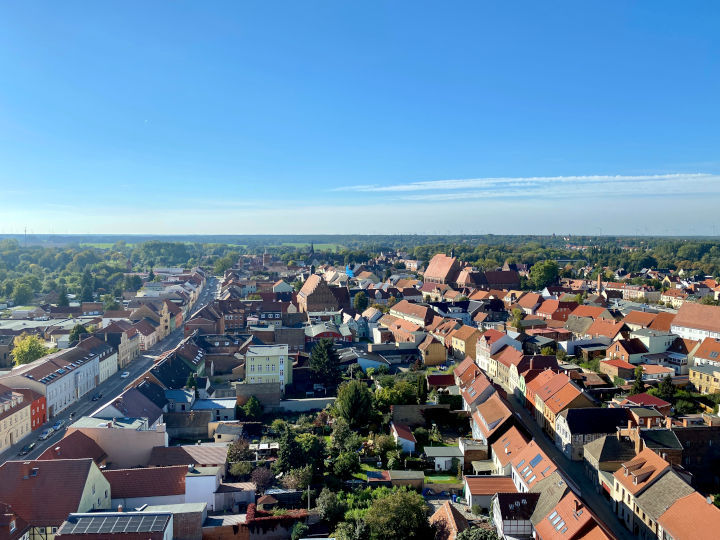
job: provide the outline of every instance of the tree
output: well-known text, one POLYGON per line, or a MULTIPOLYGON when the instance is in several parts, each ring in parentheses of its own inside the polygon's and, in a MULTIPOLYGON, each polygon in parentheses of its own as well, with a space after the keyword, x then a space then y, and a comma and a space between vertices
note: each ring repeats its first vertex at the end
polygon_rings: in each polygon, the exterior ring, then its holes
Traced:
POLYGON ((351 429, 357 429, 358 427, 367 426, 370 415, 372 411, 372 396, 366 384, 357 380, 352 380, 341 385, 338 390, 338 394, 335 403, 335 408, 339 417, 343 418, 348 424, 351 429))
POLYGON ((256 486, 259 491, 265 493, 263 492, 274 484, 275 478, 272 472, 268 468, 264 467, 258 467, 252 471, 251 476, 251 480, 256 486))
POLYGON ((80 324, 76 324, 72 329, 69 335, 69 341, 72 343, 80 340, 82 334, 89 334, 88 329, 84 325, 80 324))
POLYGON ((488 529, 477 527, 470 527, 459 533, 456 537, 456 540, 498 540, 497 532, 493 529, 488 529))
POLYGON ((339 367, 339 359, 335 350, 331 339, 322 339, 317 342, 312 351, 309 361, 309 366, 313 374, 314 379, 319 383, 323 384, 330 387, 336 386, 340 381, 342 376, 339 367))
POLYGON ((334 454, 338 454, 347 451, 357 452, 362 444, 362 437, 357 433, 351 430, 347 422, 342 418, 338 418, 335 422, 331 436, 331 448, 334 454))
POLYGON ((281 472, 286 472, 304 465, 303 460, 303 454, 302 449, 296 439, 292 430, 288 429, 281 434, 279 440, 278 457, 275 463, 275 468, 281 472))
POLYGON ((324 486, 316 502, 317 511, 321 518, 327 522, 331 528, 342 520, 347 510, 347 506, 343 501, 338 498, 337 494, 333 492, 324 486))
POLYGON ((249 448, 249 442, 245 439, 241 438, 229 445, 226 459, 228 463, 232 463, 251 460, 255 457, 253 453, 249 448))
POLYGON ((297 521, 294 525, 291 531, 291 540, 299 540, 308 534, 309 528, 306 524, 301 521, 297 521))
POLYGON ((546 261, 537 262, 531 267, 529 277, 531 282, 536 290, 544 289, 545 287, 554 283, 557 281, 559 270, 557 263, 551 260, 544 260, 546 261))
POLYGON ((63 286, 60 290, 58 294, 58 300, 57 305, 60 307, 65 307, 69 306, 69 300, 67 294, 67 288, 63 286))
POLYGON ((555 355, 555 351, 552 347, 548 346, 546 346, 541 348, 541 355, 548 356, 553 356, 555 355))
POLYGON ((255 396, 251 396, 248 400, 243 407, 243 411, 246 418, 253 419, 259 419, 262 414, 262 406, 258 399, 255 396))
POLYGON ((245 461, 239 461, 231 464, 229 469, 230 475, 237 477, 246 477, 251 474, 253 467, 251 462, 245 461))
POLYGON ((113 295, 109 294, 106 294, 101 297, 103 303, 103 307, 105 311, 109 311, 120 310, 121 308, 120 304, 116 301, 113 295))
POLYGON ((630 395, 634 395, 642 393, 645 391, 645 386, 642 381, 642 377, 643 371, 641 366, 637 366, 635 370, 635 379, 631 388, 630 395))
POLYGON ((48 349, 41 340, 37 336, 24 333, 14 338, 13 345, 12 355, 15 365, 21 365, 30 363, 58 349, 48 349))
POLYGON ((672 381, 672 377, 668 373, 663 379, 658 386, 658 397, 666 401, 671 402, 675 394, 675 388, 672 381))
POLYGON ((326 451, 323 439, 311 433, 303 433, 295 437, 302 451, 305 463, 312 467, 312 472, 322 472, 324 466, 324 462, 326 451))
POLYGON ((354 297, 353 302, 353 306, 356 312, 361 313, 367 309, 369 301, 367 296, 364 291, 359 291, 354 297))
POLYGON ((29 303, 33 298, 34 294, 32 289, 29 284, 21 282, 16 282, 13 287, 12 294, 13 303, 17 306, 23 305, 29 303))
POLYGON ((285 488, 293 490, 304 490, 309 486, 313 475, 313 471, 311 465, 301 467, 292 469, 285 474, 282 479, 282 483, 285 488))
POLYGON ((365 515, 365 521, 371 530, 371 539, 396 540, 403 540, 411 538, 425 539, 434 537, 433 530, 428 520, 428 507, 423 497, 418 492, 402 490, 374 500, 365 515))
POLYGON ((343 452, 338 457, 333 465, 333 473, 338 477, 344 480, 351 478, 354 473, 359 471, 361 467, 358 455, 356 452, 343 452))

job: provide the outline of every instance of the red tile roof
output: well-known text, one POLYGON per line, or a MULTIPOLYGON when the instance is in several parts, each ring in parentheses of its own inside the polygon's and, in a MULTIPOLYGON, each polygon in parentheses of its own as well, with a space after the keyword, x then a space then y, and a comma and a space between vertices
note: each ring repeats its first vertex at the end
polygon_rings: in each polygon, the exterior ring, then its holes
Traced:
POLYGON ((416 442, 416 440, 410 429, 407 425, 403 424, 395 423, 393 421, 392 426, 398 437, 409 441, 416 442))
POLYGON ((586 333, 592 337, 605 336, 603 337, 614 338, 625 328, 625 324, 621 321, 616 323, 614 320, 598 319, 593 322, 593 324, 587 329, 586 333))
POLYGON ((82 496, 93 461, 89 459, 68 459, 33 461, 8 461, 0 466, 0 500, 11 505, 14 512, 30 525, 39 526, 60 526, 69 514, 79 511, 82 496), (37 469, 34 474, 33 469, 37 469))
POLYGON ((515 455, 528 445, 528 439, 514 426, 513 426, 495 442, 491 446, 493 454, 504 468, 515 455))
POLYGON ((512 461, 512 465, 515 470, 520 476, 529 489, 538 482, 552 474, 558 468, 555 464, 542 450, 535 441, 530 441, 520 452, 516 453, 512 461))
POLYGON ((108 457, 105 451, 92 439, 80 431, 72 431, 59 441, 50 447, 38 457, 38 460, 72 459, 91 458, 98 464, 108 457))
POLYGON ((718 531, 720 531, 720 510, 695 491, 694 493, 679 499, 672 505, 659 517, 658 522, 662 527, 672 538, 679 539, 691 538, 695 540, 714 540, 718 538, 718 531))
POLYGON ((693 357, 708 360, 716 362, 720 362, 720 340, 708 337, 706 337, 695 352, 693 357))
POLYGON ((424 273, 425 279, 431 278, 443 282, 448 282, 454 272, 459 270, 456 258, 448 256, 444 254, 436 254, 430 261, 424 273))
POLYGON ((595 520, 591 512, 571 490, 535 525, 535 529, 539 538, 545 539, 560 538, 574 538, 576 534, 588 528, 589 526, 594 525, 595 520), (556 520, 559 516, 560 520, 556 520))
POLYGON ((649 327, 649 328, 653 330, 670 331, 672 323, 674 320, 676 315, 674 313, 666 312, 659 312, 649 327))
POLYGON ((617 470, 614 474, 615 479, 629 492, 634 495, 638 494, 648 487, 670 467, 669 463, 649 448, 645 448, 631 460, 622 464, 621 468, 617 470))
POLYGON ((637 405, 644 406, 660 407, 660 408, 669 406, 670 403, 655 396, 651 395, 647 393, 640 393, 628 397, 624 402, 630 402, 637 405))
POLYGON ((480 429, 486 439, 499 429, 508 419, 512 418, 512 413, 499 396, 496 391, 484 402, 480 404, 472 415, 473 419, 480 429))
POLYGON ((715 332, 720 332, 720 307, 695 303, 684 302, 679 309, 677 314, 672 323, 672 326, 691 328, 715 332))
POLYGON ((633 310, 628 313, 623 319, 625 323, 629 324, 638 325, 642 327, 648 327, 655 319, 658 314, 654 313, 644 312, 633 310))
POLYGON ((510 477, 502 476, 466 476, 465 481, 472 496, 483 495, 493 495, 497 493, 513 493, 517 492, 514 483, 510 477))
POLYGON ((146 497, 157 497, 179 495, 186 495, 186 476, 189 469, 185 464, 176 466, 129 469, 109 470, 101 471, 110 484, 112 499, 122 499, 146 497))

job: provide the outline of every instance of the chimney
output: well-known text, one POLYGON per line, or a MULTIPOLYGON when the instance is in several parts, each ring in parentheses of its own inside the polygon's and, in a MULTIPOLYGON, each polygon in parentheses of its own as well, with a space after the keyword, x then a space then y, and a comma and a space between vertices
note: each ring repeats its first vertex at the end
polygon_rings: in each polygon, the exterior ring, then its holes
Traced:
POLYGON ((578 499, 574 499, 574 510, 576 514, 579 510, 580 510, 582 505, 578 499))
POLYGON ((672 418, 668 416, 667 418, 666 416, 666 428, 668 429, 672 428, 672 418))
POLYGON ((118 513, 122 513, 123 511, 123 505, 121 504, 119 505, 118 506, 117 511, 118 513))

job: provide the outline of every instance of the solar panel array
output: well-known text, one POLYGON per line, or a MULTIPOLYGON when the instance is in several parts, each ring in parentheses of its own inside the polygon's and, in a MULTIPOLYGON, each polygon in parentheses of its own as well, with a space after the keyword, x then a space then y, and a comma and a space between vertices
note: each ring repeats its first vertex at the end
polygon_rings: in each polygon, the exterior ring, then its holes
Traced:
POLYGON ((99 534, 128 533, 161 532, 165 530, 170 519, 170 514, 154 514, 136 515, 126 514, 122 515, 73 516, 69 518, 62 532, 64 534, 99 534))

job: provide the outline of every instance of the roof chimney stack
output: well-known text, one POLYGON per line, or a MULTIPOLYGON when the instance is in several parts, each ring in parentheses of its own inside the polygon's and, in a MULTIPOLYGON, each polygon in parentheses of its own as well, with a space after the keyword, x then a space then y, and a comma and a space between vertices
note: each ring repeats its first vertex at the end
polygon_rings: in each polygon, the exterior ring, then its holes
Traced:
POLYGON ((118 506, 117 512, 119 513, 122 513, 123 511, 123 505, 121 504, 119 505, 118 506))

